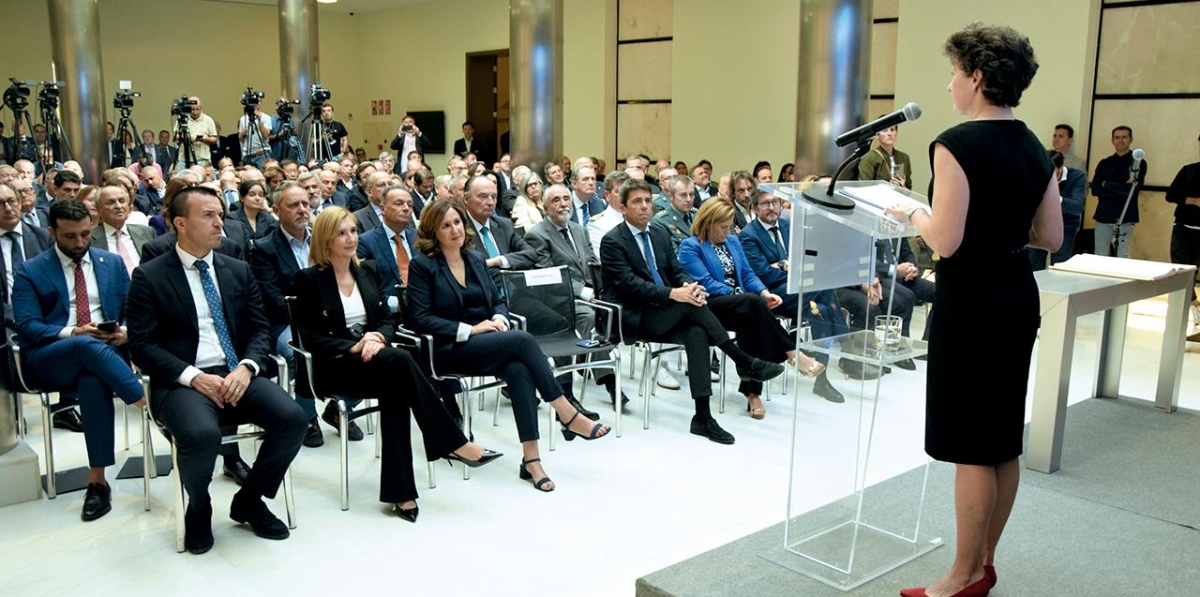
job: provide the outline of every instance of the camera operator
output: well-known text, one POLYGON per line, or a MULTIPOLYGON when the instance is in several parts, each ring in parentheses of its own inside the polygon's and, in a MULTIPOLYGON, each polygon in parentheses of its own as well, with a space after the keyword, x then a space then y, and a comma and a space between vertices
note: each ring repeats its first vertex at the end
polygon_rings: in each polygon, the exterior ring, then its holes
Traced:
POLYGON ((324 103, 321 107, 320 114, 320 118, 324 128, 324 138, 321 142, 327 142, 331 150, 337 154, 342 154, 349 151, 349 147, 348 132, 342 123, 334 120, 334 109, 332 105, 328 103, 324 103))
POLYGON ((390 149, 397 151, 397 160, 393 171, 403 176, 407 173, 408 164, 408 157, 411 152, 415 151, 423 157, 430 144, 429 140, 423 136, 419 127, 417 127, 414 118, 406 113, 397 134, 390 144, 390 149))
POLYGON ((295 130, 293 119, 295 112, 295 106, 299 104, 299 100, 289 100, 281 97, 276 103, 276 109, 275 114, 270 116, 271 126, 268 137, 272 157, 276 159, 290 158, 302 160, 304 154, 295 130))
MULTIPOLYGON (((202 105, 200 100, 196 95, 188 98, 192 103, 189 114, 188 131, 189 139, 185 140, 176 138, 176 142, 180 144, 191 142, 194 160, 211 160, 211 146, 218 142, 218 132, 214 120, 208 115, 202 112, 202 105)), ((184 158, 184 152, 179 150, 179 162, 176 167, 181 169, 187 167, 182 162, 184 158)), ((176 135, 179 134, 177 122, 174 129, 176 135)))
POLYGON ((248 89, 242 100, 246 113, 238 120, 238 138, 241 143, 241 155, 243 164, 250 163, 261 169, 265 160, 269 155, 270 150, 268 139, 270 135, 271 119, 268 115, 262 113, 260 108, 261 92, 254 92, 248 89), (255 129, 250 128, 251 114, 254 121, 255 129))

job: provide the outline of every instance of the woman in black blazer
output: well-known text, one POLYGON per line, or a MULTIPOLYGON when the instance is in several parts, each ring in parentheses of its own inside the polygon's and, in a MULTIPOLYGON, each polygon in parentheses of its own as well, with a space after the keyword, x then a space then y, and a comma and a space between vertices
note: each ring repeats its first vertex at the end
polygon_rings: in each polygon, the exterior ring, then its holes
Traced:
POLYGON ((273 230, 278 224, 277 219, 272 215, 270 205, 268 204, 266 186, 262 182, 250 180, 239 184, 239 209, 230 213, 229 218, 239 220, 247 224, 253 233, 252 239, 263 238, 273 230))
POLYGON ((465 225, 468 216, 462 208, 443 199, 424 207, 418 231, 418 254, 411 262, 407 297, 412 322, 419 332, 433 334, 438 366, 448 372, 499 377, 507 382, 523 451, 519 478, 530 481, 540 491, 551 491, 554 487, 541 465, 539 454, 536 392, 557 412, 565 439, 572 440, 577 435, 589 440, 604 436, 610 429, 601 423, 594 424, 570 404, 535 339, 524 331, 509 331, 506 305, 495 285, 482 258, 471 248, 472 227, 465 225))
POLYGON ((356 217, 342 207, 324 209, 314 223, 310 247, 310 262, 314 265, 297 273, 295 282, 297 297, 295 321, 303 346, 314 355, 314 384, 318 393, 341 393, 378 398, 381 407, 382 451, 380 501, 392 503, 400 517, 415 523, 417 516, 417 493, 413 474, 409 408, 422 430, 428 459, 444 457, 472 466, 483 465, 501 455, 468 442, 409 353, 390 344, 394 331, 376 265, 371 261, 360 263, 356 256, 358 238, 356 217))

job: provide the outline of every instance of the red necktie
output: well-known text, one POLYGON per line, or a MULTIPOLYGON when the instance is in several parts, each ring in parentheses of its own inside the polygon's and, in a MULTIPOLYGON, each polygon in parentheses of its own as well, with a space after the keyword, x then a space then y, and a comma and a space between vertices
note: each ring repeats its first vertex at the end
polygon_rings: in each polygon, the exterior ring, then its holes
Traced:
POLYGON ((90 308, 86 279, 82 267, 82 260, 75 260, 74 286, 76 298, 76 326, 85 326, 91 323, 90 308))

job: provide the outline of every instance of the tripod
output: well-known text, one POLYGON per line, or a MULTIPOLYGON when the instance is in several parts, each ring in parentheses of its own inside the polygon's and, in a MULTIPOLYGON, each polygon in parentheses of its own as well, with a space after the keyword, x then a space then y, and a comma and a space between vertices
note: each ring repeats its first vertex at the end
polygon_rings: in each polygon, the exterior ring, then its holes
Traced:
POLYGON ((179 157, 182 161, 185 168, 191 168, 196 162, 193 145, 193 141, 190 135, 187 122, 189 118, 188 114, 182 112, 177 115, 176 128, 177 138, 180 152, 179 157))
POLYGON ((44 156, 37 156, 35 140, 27 134, 21 131, 32 131, 32 122, 28 113, 24 108, 9 105, 14 114, 13 125, 14 136, 13 155, 9 158, 14 162, 18 159, 27 159, 42 166, 42 172, 46 171, 54 165, 50 162, 47 166, 44 156))
POLYGON ((114 160, 118 161, 120 166, 125 166, 125 153, 126 149, 125 142, 126 136, 131 130, 135 145, 140 138, 138 130, 131 118, 131 108, 123 107, 119 109, 121 115, 114 136, 116 145, 113 150, 113 154, 114 160))
POLYGON ((319 117, 314 117, 320 110, 320 106, 310 106, 310 111, 301 122, 308 120, 310 125, 306 132, 307 136, 303 145, 309 152, 309 156, 317 160, 319 164, 336 160, 338 154, 334 149, 325 124, 319 117))
MULTIPOLYGON (((256 158, 262 158, 270 153, 270 146, 261 129, 261 117, 258 112, 257 105, 244 106, 245 136, 242 146, 242 163, 253 163, 249 161, 256 158)), ((239 129, 242 126, 239 121, 239 129)))
POLYGON ((39 103, 42 122, 47 131, 46 144, 50 152, 50 156, 40 155, 43 165, 43 170, 47 170, 52 165, 51 161, 67 161, 73 158, 73 153, 57 112, 58 105, 56 97, 42 96, 39 103))
POLYGON ((299 163, 305 163, 306 161, 304 148, 295 133, 294 127, 290 117, 285 115, 280 117, 281 152, 279 156, 277 156, 279 160, 291 159, 299 163))

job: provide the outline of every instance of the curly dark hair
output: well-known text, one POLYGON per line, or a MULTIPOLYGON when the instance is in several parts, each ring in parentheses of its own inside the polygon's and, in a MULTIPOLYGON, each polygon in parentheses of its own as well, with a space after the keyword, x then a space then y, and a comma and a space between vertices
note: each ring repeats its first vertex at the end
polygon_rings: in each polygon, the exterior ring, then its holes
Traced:
POLYGON ((474 226, 469 223, 469 217, 465 209, 460 205, 444 199, 439 199, 425 206, 421 214, 418 232, 417 249, 429 256, 434 257, 442 251, 436 236, 437 231, 447 213, 452 210, 457 212, 462 222, 465 236, 461 251, 464 255, 473 248, 473 239, 475 235, 474 226))
POLYGON ((952 62, 968 75, 978 70, 982 76, 982 93, 991 104, 1003 107, 1015 107, 1019 105, 1023 91, 1028 88, 1039 68, 1033 49, 1028 38, 1010 27, 986 25, 976 22, 951 35, 946 42, 943 49, 952 62))

